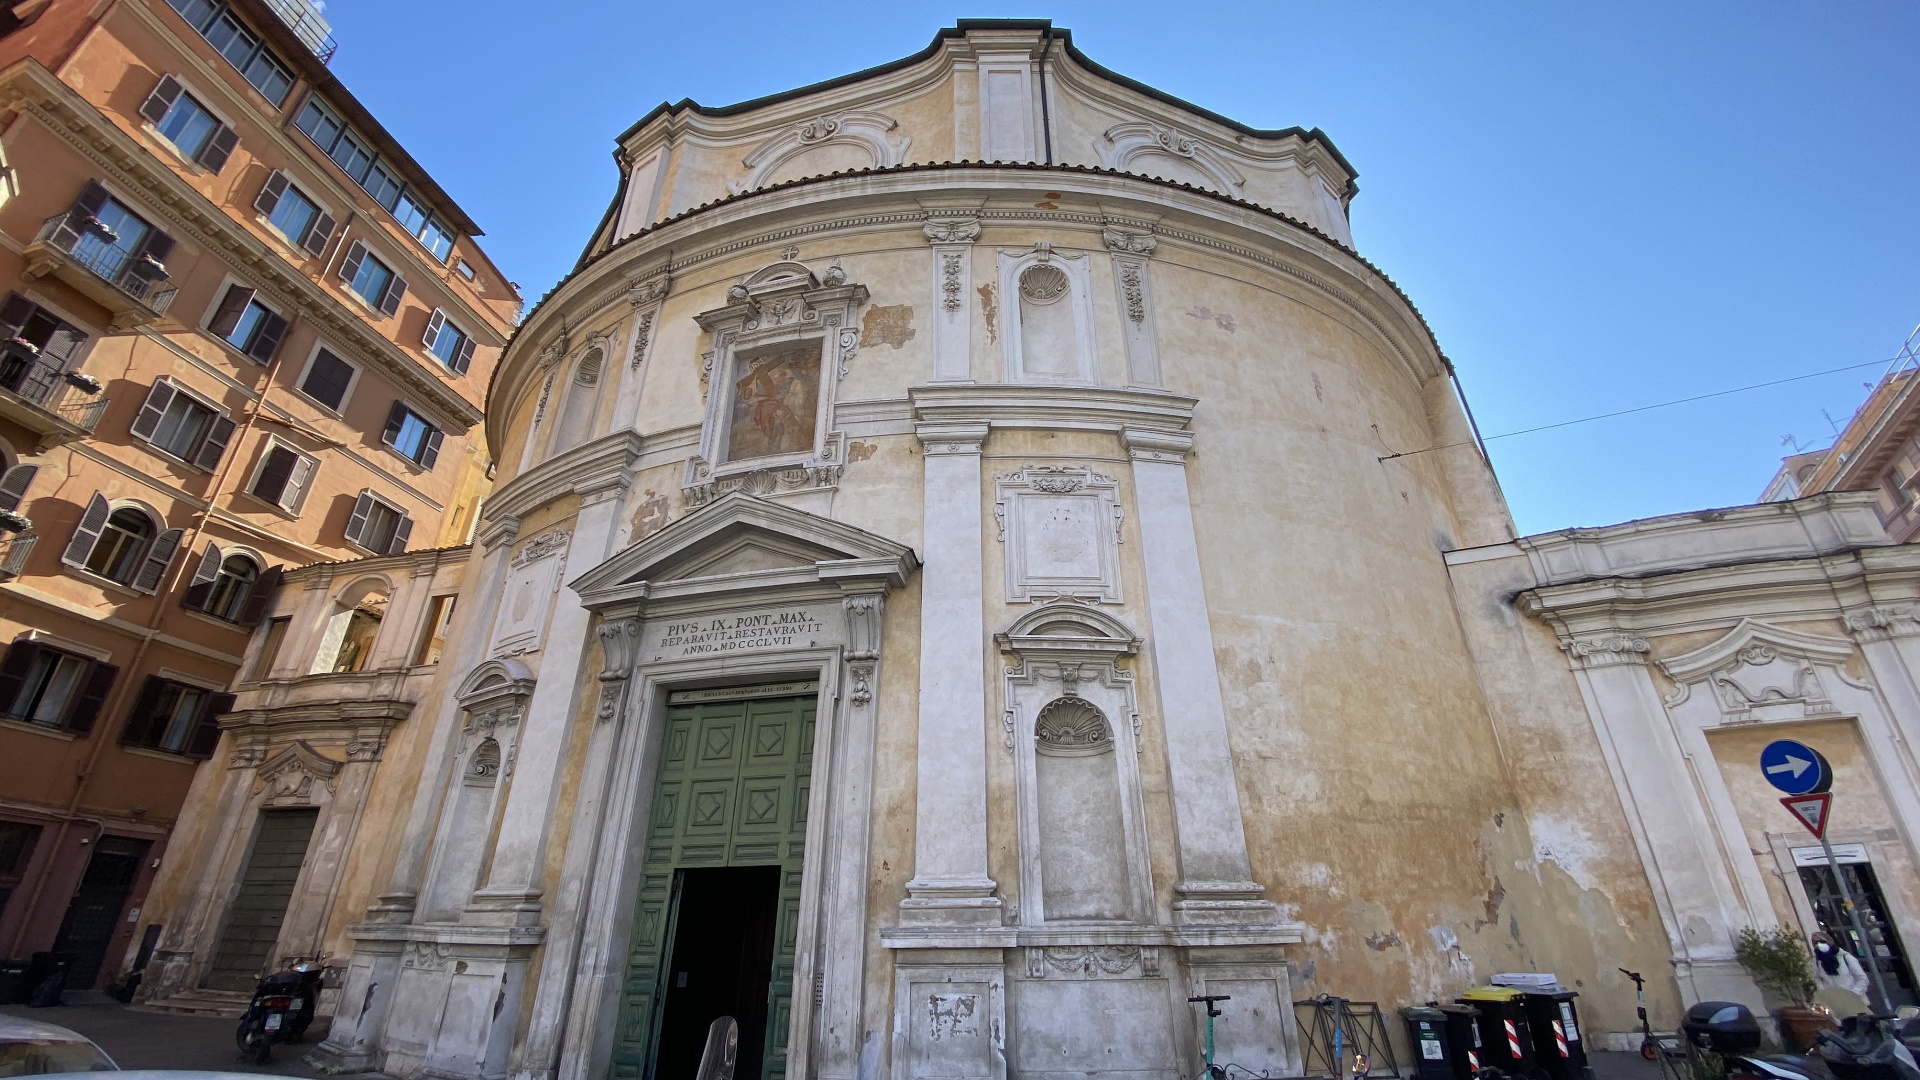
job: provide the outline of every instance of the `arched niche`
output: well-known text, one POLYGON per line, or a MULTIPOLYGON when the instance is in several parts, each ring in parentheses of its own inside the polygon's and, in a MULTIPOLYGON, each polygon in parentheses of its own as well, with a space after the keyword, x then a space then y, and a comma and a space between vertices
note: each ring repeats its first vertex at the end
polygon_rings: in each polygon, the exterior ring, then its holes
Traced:
POLYGON ((313 674, 359 672, 371 667, 379 636, 394 590, 392 582, 380 574, 355 579, 337 593, 309 670, 313 674))
POLYGON ((1094 320, 1091 297, 1090 258, 1084 254, 1072 255, 1054 251, 1050 244, 1041 244, 1026 253, 998 251, 998 272, 1004 324, 1001 340, 1008 381, 1018 383, 1097 385, 1093 332, 1094 320))
POLYGON ((417 909, 426 922, 457 922, 483 877, 510 781, 521 726, 535 681, 532 670, 515 659, 496 659, 477 665, 454 690, 462 711, 462 726, 432 858, 417 909))
POLYGON ((1025 926, 1152 921, 1151 883, 1138 761, 1141 731, 1131 671, 1121 665, 1138 651, 1140 638, 1118 618, 1089 604, 1061 601, 1029 609, 995 638, 1013 662, 1006 673, 1004 729, 1006 747, 1014 756, 1019 823, 1021 892, 1019 922, 1025 926))

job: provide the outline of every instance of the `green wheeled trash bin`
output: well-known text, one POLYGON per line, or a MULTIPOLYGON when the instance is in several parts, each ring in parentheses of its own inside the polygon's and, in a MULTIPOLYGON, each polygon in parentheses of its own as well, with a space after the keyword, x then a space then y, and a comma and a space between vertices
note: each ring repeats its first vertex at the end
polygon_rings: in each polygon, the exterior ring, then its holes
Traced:
POLYGON ((1437 1006, 1446 1016, 1446 1034, 1454 1080, 1475 1080, 1480 1071, 1483 1051, 1479 1023, 1480 1011, 1475 1007, 1459 1004, 1441 1004, 1437 1006))
POLYGON ((1533 1035, 1536 1060, 1545 1074, 1553 1080, 1592 1080, 1592 1073, 1573 1001, 1578 996, 1576 992, 1562 988, 1552 992, 1529 992, 1524 995, 1524 1006, 1533 1035))
POLYGON ((1469 989, 1458 999, 1461 1004, 1471 1005, 1480 1011, 1478 1022, 1482 1042, 1481 1067, 1497 1069, 1511 1077, 1531 1077, 1536 1075, 1537 1060, 1522 991, 1504 986, 1483 986, 1469 989))
POLYGON ((1408 1007, 1400 1010, 1408 1025, 1409 1038, 1415 1052, 1416 1080, 1457 1080, 1451 1059, 1450 1048, 1447 1037, 1447 1014, 1436 1007, 1408 1007))

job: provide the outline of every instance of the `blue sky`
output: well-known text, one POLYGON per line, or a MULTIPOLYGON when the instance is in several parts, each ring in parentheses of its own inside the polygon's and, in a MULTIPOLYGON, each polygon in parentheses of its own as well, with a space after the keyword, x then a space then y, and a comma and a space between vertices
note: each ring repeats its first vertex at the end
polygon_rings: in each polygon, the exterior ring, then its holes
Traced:
MULTIPOLYGON (((1353 217, 1357 247, 1398 282, 1424 313, 1459 370, 1486 435, 1892 356, 1920 318, 1920 227, 1914 198, 1920 171, 1920 79, 1912 74, 1911 43, 1920 39, 1920 6, 1900 2, 1523 4, 1084 2, 973 10, 913 2, 827 6, 762 2, 614 4, 564 0, 331 0, 339 75, 485 228, 487 250, 533 302, 569 269, 613 192, 612 138, 662 99, 723 104, 796 86, 914 53, 957 17, 1048 17, 1102 64, 1251 125, 1322 127, 1361 173, 1353 217)), ((1531 532, 1753 501, 1774 471, 1787 434, 1823 446, 1859 403, 1872 369, 1492 442, 1495 463, 1521 530, 1531 532)))

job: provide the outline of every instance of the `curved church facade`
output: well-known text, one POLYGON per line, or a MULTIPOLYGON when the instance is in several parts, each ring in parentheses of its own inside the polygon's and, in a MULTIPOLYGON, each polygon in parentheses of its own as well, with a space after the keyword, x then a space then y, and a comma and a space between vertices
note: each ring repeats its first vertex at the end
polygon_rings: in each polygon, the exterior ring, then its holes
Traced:
MULTIPOLYGON (((1589 1028, 1629 1030, 1632 1004, 1614 968, 1666 971, 1676 949, 1591 729, 1524 725, 1531 674, 1483 673, 1472 636, 1504 617, 1487 598, 1459 595, 1443 552, 1511 544, 1511 525, 1442 353, 1414 306, 1350 241, 1354 171, 1318 130, 1253 130, 1100 69, 1046 23, 975 21, 942 32, 921 55, 831 82, 723 109, 662 105, 620 138, 621 189, 578 268, 529 314, 492 381, 486 436, 499 468, 432 682, 406 720, 337 753, 240 704, 229 768, 204 768, 193 803, 202 819, 319 803, 325 883, 301 879, 289 914, 339 966, 329 1058, 399 1076, 691 1077, 711 1014, 738 1017, 743 1073, 838 1080, 1192 1075, 1202 1052, 1197 995, 1224 995, 1219 1059, 1277 1076, 1304 1069, 1292 1002, 1323 993, 1396 1005, 1448 996, 1498 970, 1549 970, 1582 989, 1589 1028)), ((162 940, 158 994, 198 984, 247 829, 167 880, 202 924, 162 940)), ((378 569, 418 612, 453 570, 390 556, 378 569)), ((1536 626, 1513 650, 1542 649, 1552 708, 1581 709, 1566 661, 1536 626)), ((315 577, 314 598, 361 572, 341 565, 315 577)))

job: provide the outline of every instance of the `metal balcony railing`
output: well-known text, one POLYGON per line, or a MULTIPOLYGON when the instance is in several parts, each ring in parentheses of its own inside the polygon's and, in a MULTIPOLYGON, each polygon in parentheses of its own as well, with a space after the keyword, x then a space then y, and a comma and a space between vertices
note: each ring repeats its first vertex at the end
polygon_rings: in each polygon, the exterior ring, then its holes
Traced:
POLYGON ((177 288, 168 281, 163 267, 148 257, 134 257, 132 253, 114 243, 113 234, 95 219, 79 213, 66 212, 47 219, 34 242, 44 243, 59 250, 75 263, 83 267, 156 314, 164 312, 177 294, 177 288))
POLYGON ((16 577, 21 574, 28 559, 37 544, 39 538, 36 533, 30 531, 16 534, 0 533, 0 578, 16 577))
POLYGON ((268 0, 269 5, 281 19, 324 65, 329 63, 338 47, 330 32, 330 25, 309 0, 268 0))
POLYGON ((0 343, 0 389, 36 407, 42 412, 56 416, 88 432, 94 430, 109 400, 74 384, 65 368, 58 363, 41 358, 30 346, 18 341, 0 343))

